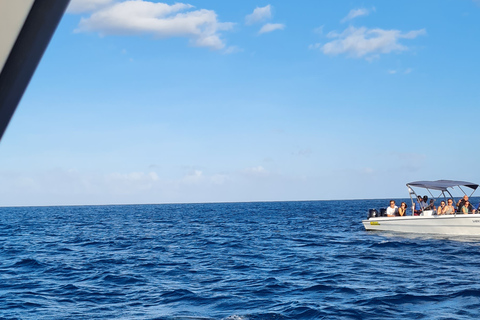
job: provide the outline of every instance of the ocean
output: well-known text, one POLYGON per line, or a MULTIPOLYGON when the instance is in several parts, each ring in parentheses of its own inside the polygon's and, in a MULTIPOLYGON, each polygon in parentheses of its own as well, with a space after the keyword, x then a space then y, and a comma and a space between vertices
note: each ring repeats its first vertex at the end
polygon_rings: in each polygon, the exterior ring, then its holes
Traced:
POLYGON ((96 206, 36 207, 0 208, 0 319, 318 319, 471 319, 480 317, 480 238, 429 236, 365 231, 361 223, 370 208, 387 207, 387 200, 376 200, 187 204, 96 206))

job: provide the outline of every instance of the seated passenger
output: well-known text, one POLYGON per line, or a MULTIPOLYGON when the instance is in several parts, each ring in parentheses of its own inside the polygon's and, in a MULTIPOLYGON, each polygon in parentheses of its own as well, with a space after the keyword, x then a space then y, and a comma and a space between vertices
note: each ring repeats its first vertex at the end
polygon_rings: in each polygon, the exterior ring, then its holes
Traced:
POLYGON ((424 209, 427 210, 435 210, 436 208, 434 204, 434 199, 431 199, 428 206, 424 209))
POLYGON ((418 197, 417 195, 417 200, 415 202, 414 211, 414 215, 419 215, 422 211, 424 207, 423 202, 423 198, 419 195, 418 197))
POLYGON ((405 202, 401 202, 401 205, 399 209, 398 207, 398 214, 401 216, 406 216, 406 212, 407 206, 405 202))
POLYGON ((465 202, 469 200, 468 196, 466 195, 464 195, 462 199, 460 199, 457 203, 457 209, 460 213, 461 211, 461 207, 464 206, 465 202))
POLYGON ((395 202, 396 201, 392 200, 390 201, 390 205, 386 210, 387 217, 395 217, 396 213, 398 212, 398 208, 395 204, 395 202))
POLYGON ((464 214, 474 213, 476 211, 467 199, 462 206, 461 205, 460 211, 464 214))
POLYGON ((442 200, 439 207, 437 209, 437 215, 444 215, 446 211, 447 208, 446 207, 445 201, 442 200))
POLYGON ((443 213, 448 215, 450 214, 454 214, 455 210, 455 209, 453 205, 453 199, 448 199, 447 202, 447 206, 445 208, 445 213, 443 213))

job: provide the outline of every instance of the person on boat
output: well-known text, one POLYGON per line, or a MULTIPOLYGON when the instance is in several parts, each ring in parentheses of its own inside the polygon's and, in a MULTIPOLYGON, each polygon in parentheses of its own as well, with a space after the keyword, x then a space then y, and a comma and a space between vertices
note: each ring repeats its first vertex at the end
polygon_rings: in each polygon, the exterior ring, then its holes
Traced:
POLYGON ((406 212, 407 206, 405 202, 401 202, 401 205, 398 209, 398 214, 401 216, 406 216, 406 212))
POLYGON ((417 196, 417 199, 414 204, 414 214, 418 214, 420 213, 422 208, 421 203, 423 200, 421 196, 417 196))
MULTIPOLYGON (((436 208, 434 204, 434 199, 431 199, 429 203, 425 208, 425 210, 435 210, 436 208)), ((426 201, 425 204, 426 206, 426 201)))
POLYGON ((461 212, 464 214, 475 213, 475 210, 468 200, 467 199, 460 209, 460 213, 461 212))
POLYGON ((440 205, 437 209, 437 215, 444 215, 446 211, 446 206, 445 201, 442 200, 440 203, 440 205))
POLYGON ((419 215, 425 208, 425 203, 423 202, 423 198, 419 195, 418 194, 417 199, 415 202, 414 211, 414 215, 419 215))
POLYGON ((390 205, 386 210, 387 217, 395 217, 398 211, 398 207, 395 205, 395 201, 394 200, 390 200, 390 205))
POLYGON ((447 202, 447 207, 446 205, 444 214, 451 215, 449 214, 453 214, 455 213, 455 209, 453 205, 453 199, 448 199, 447 202))
POLYGON ((460 213, 461 211, 462 206, 464 206, 466 201, 469 201, 469 197, 466 195, 464 195, 462 199, 460 199, 457 203, 457 209, 460 213))

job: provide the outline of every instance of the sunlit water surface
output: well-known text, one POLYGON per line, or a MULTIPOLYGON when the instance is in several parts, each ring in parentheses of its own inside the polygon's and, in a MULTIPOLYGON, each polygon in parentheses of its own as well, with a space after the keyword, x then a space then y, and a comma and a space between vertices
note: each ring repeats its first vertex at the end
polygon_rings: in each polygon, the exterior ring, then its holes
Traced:
POLYGON ((480 317, 480 238, 403 235, 383 232, 366 232, 361 223, 369 209, 388 205, 388 200, 296 202, 105 206, 0 208, 0 319, 387 319, 464 319, 480 317))

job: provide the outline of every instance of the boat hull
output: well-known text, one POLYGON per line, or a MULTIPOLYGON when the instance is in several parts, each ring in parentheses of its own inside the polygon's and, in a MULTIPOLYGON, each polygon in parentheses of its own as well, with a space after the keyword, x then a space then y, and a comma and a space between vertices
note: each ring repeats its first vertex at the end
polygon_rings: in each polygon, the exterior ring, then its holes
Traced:
POLYGON ((393 217, 382 217, 370 218, 367 220, 363 220, 362 222, 366 230, 370 231, 374 230, 381 231, 389 231, 413 233, 430 234, 468 235, 475 235, 480 236, 480 214, 470 214, 466 215, 460 214, 461 215, 419 216, 393 217))

